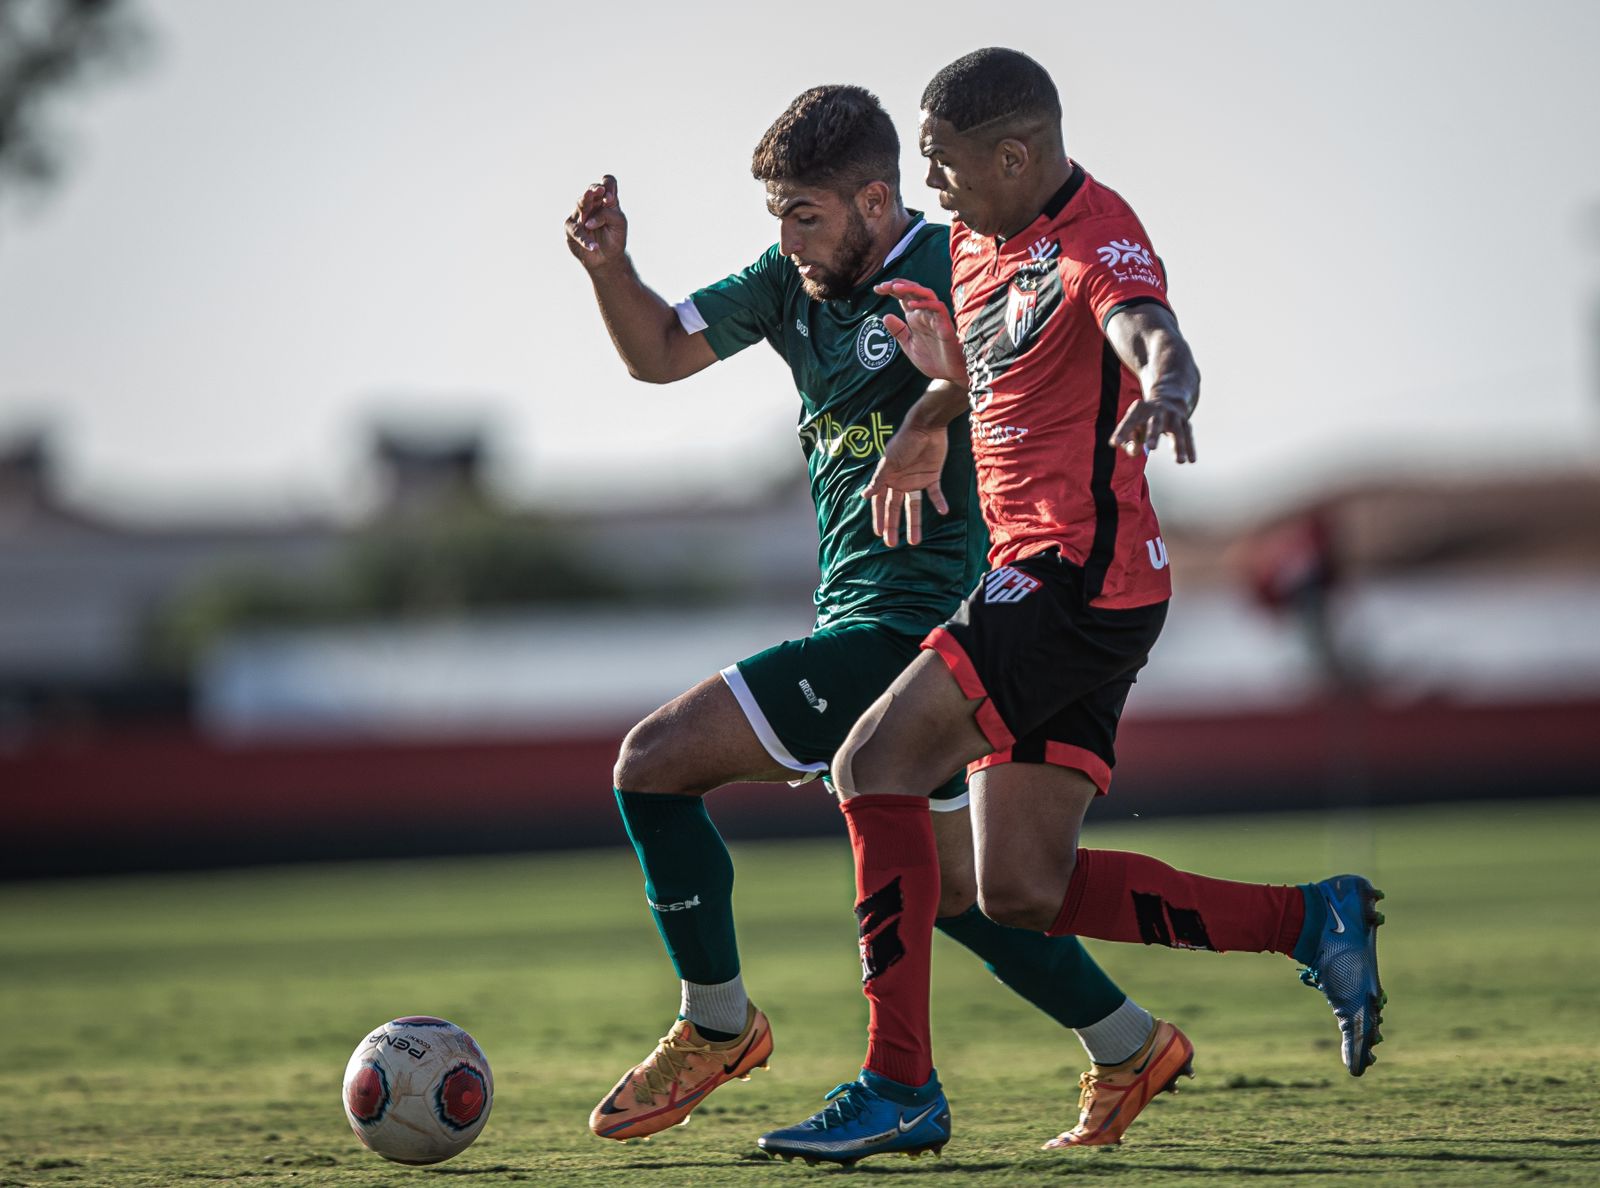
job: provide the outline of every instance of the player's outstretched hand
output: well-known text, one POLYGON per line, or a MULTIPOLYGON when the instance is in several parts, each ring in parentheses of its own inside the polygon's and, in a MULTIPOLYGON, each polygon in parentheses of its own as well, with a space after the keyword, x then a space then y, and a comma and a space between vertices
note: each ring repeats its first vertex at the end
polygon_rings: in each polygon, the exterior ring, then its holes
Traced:
POLYGON ((904 517, 906 543, 914 546, 922 541, 922 512, 924 491, 939 514, 948 514, 948 506, 939 483, 948 448, 948 441, 945 429, 921 430, 903 426, 890 439, 869 483, 861 494, 871 501, 874 532, 891 548, 899 544, 900 518, 904 517))
POLYGON ((1110 439, 1110 444, 1121 448, 1130 455, 1136 455, 1139 450, 1154 451, 1163 435, 1171 435, 1177 462, 1182 463, 1195 461, 1197 457, 1187 403, 1175 397, 1165 396, 1139 400, 1131 405, 1110 439))
POLYGON ((581 196, 574 212, 565 222, 569 250, 588 270, 593 271, 620 262, 626 253, 627 220, 618 203, 616 177, 606 174, 602 181, 592 184, 581 196))
POLYGON ((899 299, 905 318, 888 315, 883 319, 885 327, 893 336, 915 366, 931 379, 948 381, 965 387, 968 382, 965 361, 949 308, 931 289, 906 279, 896 279, 875 286, 874 293, 899 299))

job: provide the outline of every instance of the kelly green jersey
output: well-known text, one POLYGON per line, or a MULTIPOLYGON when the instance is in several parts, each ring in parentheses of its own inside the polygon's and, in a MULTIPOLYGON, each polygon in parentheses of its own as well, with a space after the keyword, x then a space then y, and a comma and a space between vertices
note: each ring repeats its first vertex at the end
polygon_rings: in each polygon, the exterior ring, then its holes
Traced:
POLYGON ((963 415, 948 429, 950 448, 941 483, 951 509, 945 517, 925 505, 923 539, 919 546, 888 549, 872 530, 870 503, 861 496, 887 441, 928 384, 884 327, 883 314, 900 312, 897 300, 876 295, 872 286, 897 277, 920 282, 949 302, 951 269, 947 227, 927 224, 914 212, 914 224, 878 272, 845 298, 818 302, 806 294, 795 266, 774 246, 748 268, 696 292, 689 298, 707 341, 719 358, 725 358, 764 338, 789 364, 801 401, 798 431, 818 520, 820 583, 815 592, 818 627, 865 620, 910 632, 924 632, 950 616, 982 571, 987 542, 976 500, 967 416, 963 415))

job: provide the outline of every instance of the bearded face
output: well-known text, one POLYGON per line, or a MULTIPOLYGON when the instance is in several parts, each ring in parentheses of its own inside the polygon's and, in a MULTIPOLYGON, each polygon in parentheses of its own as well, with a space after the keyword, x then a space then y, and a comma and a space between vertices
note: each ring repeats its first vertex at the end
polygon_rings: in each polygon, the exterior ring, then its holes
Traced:
POLYGON ((815 300, 830 300, 845 297, 863 280, 872 263, 873 243, 866 221, 853 206, 847 206, 845 221, 831 253, 825 261, 796 262, 801 271, 802 286, 809 297, 815 300))

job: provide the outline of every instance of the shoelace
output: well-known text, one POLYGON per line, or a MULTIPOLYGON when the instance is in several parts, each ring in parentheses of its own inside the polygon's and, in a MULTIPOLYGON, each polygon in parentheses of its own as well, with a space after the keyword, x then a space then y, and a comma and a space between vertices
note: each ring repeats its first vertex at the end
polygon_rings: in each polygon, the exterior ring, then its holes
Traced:
POLYGON ((868 1088, 857 1081, 839 1084, 825 1096, 830 1104, 809 1120, 820 1129, 842 1125, 856 1119, 877 1096, 868 1088))
POLYGON ((697 1045, 685 1042, 669 1033, 659 1043, 656 1050, 645 1063, 643 1080, 635 1094, 640 1103, 647 1103, 656 1096, 667 1093, 682 1073, 689 1071, 688 1057, 694 1055, 707 1055, 710 1051, 709 1045, 697 1045))
POLYGON ((1079 1105, 1080 1113, 1080 1126, 1087 1121, 1089 1109, 1098 1080, 1091 1071, 1086 1071, 1081 1074, 1079 1083, 1080 1091, 1079 1105))
POLYGON ((1314 989, 1323 989, 1319 973, 1315 969, 1307 967, 1298 971, 1299 977, 1303 984, 1314 989))

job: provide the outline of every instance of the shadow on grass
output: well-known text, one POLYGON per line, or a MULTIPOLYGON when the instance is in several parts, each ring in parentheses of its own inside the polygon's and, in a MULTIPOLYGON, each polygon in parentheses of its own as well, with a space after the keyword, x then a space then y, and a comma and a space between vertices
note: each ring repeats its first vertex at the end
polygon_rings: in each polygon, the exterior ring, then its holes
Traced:
MULTIPOLYGON (((879 1176, 968 1174, 1015 1169, 1016 1164, 1010 1161, 982 1162, 959 1161, 934 1157, 914 1160, 904 1159, 883 1163, 862 1162, 852 1165, 842 1165, 821 1161, 806 1170, 820 1174, 874 1175, 879 1176)), ((787 1161, 804 1168, 804 1161, 798 1158, 788 1161, 758 1153, 751 1153, 727 1160, 688 1160, 656 1163, 640 1161, 619 1165, 621 1169, 637 1172, 686 1170, 696 1168, 710 1170, 748 1169, 753 1171, 784 1166, 787 1161)))

